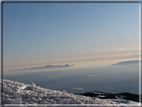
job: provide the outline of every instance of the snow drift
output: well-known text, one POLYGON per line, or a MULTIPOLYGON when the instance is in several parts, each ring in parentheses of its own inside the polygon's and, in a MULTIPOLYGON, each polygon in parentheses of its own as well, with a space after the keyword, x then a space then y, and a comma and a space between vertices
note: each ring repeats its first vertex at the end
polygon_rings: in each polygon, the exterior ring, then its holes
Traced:
POLYGON ((36 106, 37 104, 47 106, 58 106, 56 105, 65 106, 74 106, 83 105, 87 106, 92 105, 96 105, 94 106, 100 105, 104 106, 108 105, 115 106, 119 104, 121 106, 140 106, 140 104, 136 102, 127 100, 119 99, 101 99, 94 97, 88 97, 80 95, 75 95, 71 93, 67 93, 65 90, 61 91, 47 89, 37 86, 33 83, 31 85, 29 84, 20 83, 20 82, 3 79, 3 104, 6 106, 16 106, 20 105, 27 106, 36 106))

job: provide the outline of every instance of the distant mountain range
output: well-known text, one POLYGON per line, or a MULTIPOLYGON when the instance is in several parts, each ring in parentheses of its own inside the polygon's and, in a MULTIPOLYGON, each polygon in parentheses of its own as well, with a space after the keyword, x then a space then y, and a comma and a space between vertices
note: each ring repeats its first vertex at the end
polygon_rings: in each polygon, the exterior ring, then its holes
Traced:
POLYGON ((75 64, 70 65, 66 64, 64 65, 49 65, 43 66, 33 67, 29 68, 19 69, 9 70, 12 71, 20 71, 33 70, 46 69, 58 68, 62 68, 69 67, 73 66, 75 64))
POLYGON ((116 65, 122 65, 135 64, 139 64, 139 60, 130 60, 132 61, 127 61, 119 62, 115 64, 111 65, 113 66, 116 65))

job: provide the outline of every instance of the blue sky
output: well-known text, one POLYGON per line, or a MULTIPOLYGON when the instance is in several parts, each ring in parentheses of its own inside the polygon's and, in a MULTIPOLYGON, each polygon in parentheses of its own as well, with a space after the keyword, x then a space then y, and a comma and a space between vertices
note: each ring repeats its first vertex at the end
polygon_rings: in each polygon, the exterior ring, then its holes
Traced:
POLYGON ((3 3, 3 33, 4 71, 8 70, 17 69, 21 69, 31 67, 44 66, 49 64, 54 65, 58 65, 73 64, 77 67, 78 66, 90 66, 103 65, 115 63, 122 61, 130 60, 134 60, 138 59, 139 45, 139 3, 3 3))

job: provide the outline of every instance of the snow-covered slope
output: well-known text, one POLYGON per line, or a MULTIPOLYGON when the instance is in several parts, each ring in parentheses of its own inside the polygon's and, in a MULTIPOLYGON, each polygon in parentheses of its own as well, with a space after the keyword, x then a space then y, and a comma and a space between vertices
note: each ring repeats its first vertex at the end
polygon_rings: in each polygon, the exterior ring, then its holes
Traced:
POLYGON ((36 105, 37 104, 42 104, 40 105, 46 104, 45 106, 54 104, 56 106, 55 104, 59 104, 61 106, 69 106, 67 105, 74 106, 79 104, 84 105, 94 105, 95 103, 96 107, 98 105, 116 105, 120 104, 120 106, 129 106, 133 105, 136 106, 140 106, 139 103, 131 101, 120 99, 101 99, 94 97, 88 97, 79 95, 75 95, 71 93, 67 93, 64 89, 61 93, 61 91, 53 90, 42 88, 38 86, 36 86, 33 82, 31 85, 18 82, 9 80, 3 79, 3 103, 6 105, 15 105, 15 106, 19 104, 26 104, 30 105, 32 104, 36 105), (70 105, 73 104, 75 105, 70 105))

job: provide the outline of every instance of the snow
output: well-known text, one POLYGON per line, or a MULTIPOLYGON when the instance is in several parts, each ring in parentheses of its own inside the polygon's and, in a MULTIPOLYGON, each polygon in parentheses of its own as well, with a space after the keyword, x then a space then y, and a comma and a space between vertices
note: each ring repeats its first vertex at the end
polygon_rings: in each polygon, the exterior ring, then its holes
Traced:
POLYGON ((114 106, 118 106, 118 104, 121 106, 132 106, 130 105, 136 106, 140 106, 140 103, 132 101, 120 99, 100 99, 96 97, 88 97, 80 95, 75 95, 71 93, 67 93, 64 89, 63 91, 53 90, 47 89, 37 86, 33 83, 31 85, 29 84, 20 83, 20 82, 3 79, 3 100, 4 106, 21 106, 19 105, 26 106, 35 106, 39 105, 44 106, 58 106, 56 105, 63 106, 76 106, 80 105, 85 106, 94 106, 92 105, 99 106, 109 105, 114 106))

